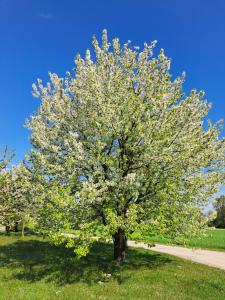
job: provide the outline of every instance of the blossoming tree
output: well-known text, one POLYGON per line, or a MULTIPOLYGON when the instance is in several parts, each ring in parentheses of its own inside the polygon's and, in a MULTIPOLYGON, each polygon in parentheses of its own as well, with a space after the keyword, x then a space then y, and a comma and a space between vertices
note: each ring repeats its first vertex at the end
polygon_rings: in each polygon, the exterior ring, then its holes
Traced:
POLYGON ((14 152, 10 152, 8 151, 8 147, 6 146, 4 150, 0 150, 0 224, 4 224, 5 226, 6 232, 8 235, 10 229, 9 222, 10 217, 8 216, 11 214, 10 203, 7 196, 10 188, 10 182, 9 180, 10 176, 10 172, 7 168, 10 162, 14 156, 14 152))
POLYGON ((10 228, 13 224, 18 231, 18 224, 21 224, 22 229, 21 232, 24 237, 24 229, 25 225, 30 218, 31 214, 34 218, 35 210, 35 203, 31 200, 33 200, 34 190, 28 171, 22 163, 12 168, 5 171, 2 175, 0 182, 0 223, 5 224, 6 228, 6 233, 9 234, 10 228))
POLYGON ((50 82, 44 87, 41 80, 33 85, 34 95, 41 98, 41 104, 37 114, 32 116, 27 125, 32 131, 31 139, 34 149, 31 153, 30 160, 44 189, 38 198, 40 219, 49 236, 57 243, 64 242, 68 247, 72 247, 78 256, 86 255, 95 239, 112 237, 114 245, 114 258, 119 262, 123 261, 127 244, 127 236, 135 230, 166 234, 172 237, 194 234, 202 225, 199 208, 213 195, 224 181, 224 139, 220 139, 221 121, 214 124, 204 122, 211 106, 204 98, 204 93, 193 90, 186 96, 182 90, 184 75, 175 79, 170 78, 170 60, 161 48, 159 56, 154 56, 153 52, 156 42, 145 44, 142 50, 137 47, 131 47, 129 42, 121 46, 118 38, 114 38, 111 46, 108 41, 107 32, 103 30, 101 46, 96 38, 93 38, 94 54, 87 50, 84 60, 79 54, 75 60, 74 75, 68 72, 64 78, 59 78, 56 74, 50 73, 50 82), (77 227, 76 235, 72 236, 64 235, 67 230, 77 227))
POLYGON ((3 173, 6 168, 10 162, 13 158, 15 154, 13 151, 9 151, 8 148, 8 146, 6 146, 4 150, 1 150, 0 148, 0 175, 3 175, 3 173))

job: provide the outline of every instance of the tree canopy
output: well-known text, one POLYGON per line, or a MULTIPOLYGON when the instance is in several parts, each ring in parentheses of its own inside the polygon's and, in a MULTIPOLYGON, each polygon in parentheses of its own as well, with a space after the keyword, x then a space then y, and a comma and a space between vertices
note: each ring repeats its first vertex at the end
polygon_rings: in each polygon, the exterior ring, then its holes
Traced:
POLYGON ((87 50, 85 58, 77 55, 73 72, 67 72, 64 79, 50 72, 50 81, 45 87, 40 79, 33 85, 34 95, 42 100, 37 114, 33 115, 27 123, 27 127, 32 131, 31 141, 34 148, 31 152, 29 162, 35 172, 39 187, 42 191, 37 198, 39 205, 39 219, 43 221, 43 228, 56 243, 65 242, 68 247, 72 247, 78 256, 86 255, 96 237, 105 238, 112 237, 114 242, 114 257, 119 261, 123 261, 127 236, 135 230, 147 230, 151 233, 161 233, 174 237, 194 234, 203 225, 199 208, 207 202, 224 181, 224 139, 219 138, 222 125, 220 121, 214 124, 205 119, 211 107, 204 97, 204 92, 192 90, 189 95, 185 95, 182 88, 185 75, 173 79, 170 72, 170 61, 162 48, 157 56, 152 53, 157 43, 145 44, 142 50, 131 46, 130 42, 120 46, 119 39, 115 38, 109 43, 106 30, 103 30, 101 46, 95 36, 92 43, 95 51, 87 50), (62 234, 71 228, 77 228, 75 236, 69 237, 62 234))

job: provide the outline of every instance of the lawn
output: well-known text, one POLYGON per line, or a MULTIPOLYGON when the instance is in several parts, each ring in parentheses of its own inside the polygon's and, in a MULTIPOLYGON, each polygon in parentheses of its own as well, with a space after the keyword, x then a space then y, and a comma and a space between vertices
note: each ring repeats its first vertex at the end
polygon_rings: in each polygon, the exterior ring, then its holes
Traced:
POLYGON ((135 249, 129 249, 126 261, 122 267, 116 266, 112 261, 112 245, 96 243, 88 256, 79 261, 75 259, 72 250, 54 246, 46 240, 32 236, 22 239, 15 236, 7 237, 0 235, 0 300, 36 300, 59 299, 118 299, 158 299, 169 300, 178 299, 182 300, 189 299, 219 300, 225 299, 225 272, 220 270, 197 264, 166 255, 158 254, 149 250, 135 249), (108 278, 105 274, 112 274, 108 278))
MULTIPOLYGON (((208 229, 202 236, 193 238, 189 240, 186 242, 185 246, 197 248, 202 248, 214 250, 220 250, 225 251, 225 229, 208 229)), ((149 242, 165 244, 176 244, 172 241, 164 237, 155 236, 153 237, 147 235, 147 234, 143 236, 137 233, 135 233, 129 238, 136 240, 146 241, 149 242)))

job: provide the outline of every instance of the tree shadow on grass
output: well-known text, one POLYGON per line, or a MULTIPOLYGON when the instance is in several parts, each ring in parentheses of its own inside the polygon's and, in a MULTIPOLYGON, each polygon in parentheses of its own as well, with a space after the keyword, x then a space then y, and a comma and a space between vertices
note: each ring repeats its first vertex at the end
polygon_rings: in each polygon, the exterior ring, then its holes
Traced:
POLYGON ((145 268, 152 269, 160 267, 171 262, 171 259, 163 255, 146 251, 146 250, 130 248, 127 252, 126 261, 121 267, 117 266, 112 260, 113 249, 111 244, 107 244, 96 242, 92 248, 88 256, 77 260, 73 251, 62 246, 57 246, 51 245, 48 241, 33 239, 28 240, 19 240, 8 245, 0 246, 0 266, 12 271, 9 277, 5 276, 4 280, 14 279, 25 280, 31 282, 42 280, 55 283, 60 285, 78 282, 84 282, 89 284, 105 280, 104 274, 109 274, 121 284, 126 280, 129 272, 122 272, 124 271, 145 268))

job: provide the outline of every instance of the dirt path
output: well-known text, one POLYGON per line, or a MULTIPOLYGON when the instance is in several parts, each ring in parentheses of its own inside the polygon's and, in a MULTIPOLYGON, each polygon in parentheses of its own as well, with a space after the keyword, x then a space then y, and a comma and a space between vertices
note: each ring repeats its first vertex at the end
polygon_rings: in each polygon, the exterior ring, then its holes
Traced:
POLYGON ((175 256, 189 260, 199 263, 218 268, 225 270, 225 252, 214 251, 198 249, 194 249, 175 246, 161 245, 156 244, 156 246, 150 248, 145 244, 141 242, 137 243, 133 241, 128 241, 128 246, 139 248, 149 249, 153 251, 169 254, 175 256))

